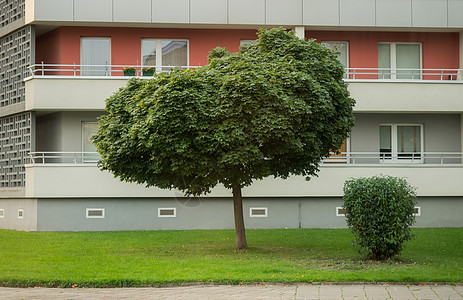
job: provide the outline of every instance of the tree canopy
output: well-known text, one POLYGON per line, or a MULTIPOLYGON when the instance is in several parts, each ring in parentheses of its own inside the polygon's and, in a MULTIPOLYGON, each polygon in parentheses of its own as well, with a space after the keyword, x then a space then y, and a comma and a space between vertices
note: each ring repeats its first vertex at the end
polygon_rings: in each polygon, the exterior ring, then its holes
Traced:
POLYGON ((239 53, 231 53, 221 47, 210 51, 208 65, 190 70, 176 70, 170 73, 160 73, 150 80, 131 79, 126 87, 122 88, 105 102, 108 114, 99 118, 99 132, 93 139, 101 156, 100 168, 111 172, 122 180, 167 189, 178 189, 189 195, 198 195, 209 192, 219 183, 233 190, 233 195, 241 196, 241 188, 250 185, 255 180, 271 176, 285 178, 291 175, 314 176, 323 157, 329 156, 331 151, 338 149, 347 137, 354 122, 352 110, 354 103, 343 80, 344 68, 338 60, 335 53, 313 40, 303 41, 282 28, 260 31, 258 40, 252 44, 241 46, 239 53))

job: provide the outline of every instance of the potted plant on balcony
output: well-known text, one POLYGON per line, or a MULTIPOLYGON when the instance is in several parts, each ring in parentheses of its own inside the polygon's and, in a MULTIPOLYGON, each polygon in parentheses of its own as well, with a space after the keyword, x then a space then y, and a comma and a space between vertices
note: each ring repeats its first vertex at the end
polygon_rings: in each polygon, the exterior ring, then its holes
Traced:
POLYGON ((156 68, 154 67, 146 67, 142 68, 142 75, 145 76, 153 76, 156 70, 156 68))
POLYGON ((136 70, 134 67, 124 67, 122 70, 124 74, 124 76, 135 76, 136 70))

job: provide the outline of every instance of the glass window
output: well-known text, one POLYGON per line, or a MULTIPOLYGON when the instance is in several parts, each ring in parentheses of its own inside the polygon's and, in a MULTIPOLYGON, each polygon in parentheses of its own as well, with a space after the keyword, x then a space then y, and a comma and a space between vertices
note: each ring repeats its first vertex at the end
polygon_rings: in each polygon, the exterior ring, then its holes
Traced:
POLYGON ((151 39, 142 39, 142 66, 156 66, 158 71, 167 71, 177 66, 188 66, 189 63, 188 58, 188 41, 184 40, 173 40, 151 39))
POLYGON ((82 156, 83 162, 90 162, 97 161, 99 158, 99 154, 97 153, 96 146, 90 141, 91 137, 97 134, 98 128, 98 123, 96 122, 82 122, 82 144, 83 158, 82 156))
POLYGON ((415 43, 378 43, 378 68, 384 68, 388 70, 379 70, 379 79, 420 79, 421 77, 420 71, 421 67, 421 44, 415 43))
POLYGON ((142 65, 147 66, 156 66, 156 40, 142 40, 142 65))
POLYGON ((111 40, 108 38, 81 38, 81 75, 86 76, 110 76, 111 52, 111 40))
POLYGON ((338 52, 338 58, 341 63, 347 68, 348 68, 348 42, 344 42, 326 41, 322 41, 322 44, 326 46, 325 47, 334 51, 338 52))
POLYGON ((394 161, 404 161, 409 162, 410 160, 419 162, 421 158, 421 154, 423 147, 422 131, 423 129, 422 125, 409 125, 394 124, 390 125, 380 125, 380 157, 383 159, 391 159, 394 161))

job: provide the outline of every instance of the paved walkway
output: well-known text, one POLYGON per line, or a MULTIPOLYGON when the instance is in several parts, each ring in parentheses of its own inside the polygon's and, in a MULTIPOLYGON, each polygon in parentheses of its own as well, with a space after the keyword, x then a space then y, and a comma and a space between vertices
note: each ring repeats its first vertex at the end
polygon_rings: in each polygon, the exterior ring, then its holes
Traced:
POLYGON ((463 285, 452 286, 448 285, 421 285, 417 286, 395 285, 386 284, 380 285, 314 285, 301 284, 297 285, 264 285, 252 286, 248 285, 238 286, 223 285, 209 286, 204 285, 162 288, 133 288, 79 289, 21 288, 0 288, 0 299, 45 299, 50 300, 67 299, 115 299, 189 299, 263 299, 290 299, 294 300, 313 299, 418 299, 463 299, 463 285))

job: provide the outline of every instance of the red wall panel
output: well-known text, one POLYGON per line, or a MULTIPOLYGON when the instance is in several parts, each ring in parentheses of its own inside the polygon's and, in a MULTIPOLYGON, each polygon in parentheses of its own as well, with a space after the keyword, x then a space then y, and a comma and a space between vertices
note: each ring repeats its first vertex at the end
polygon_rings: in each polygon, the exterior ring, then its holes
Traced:
MULTIPOLYGON (((188 39, 190 50, 190 66, 206 65, 209 51, 218 46, 225 47, 233 52, 238 51, 239 44, 241 39, 256 39, 256 30, 208 29, 174 29, 152 28, 115 28, 93 27, 61 27, 37 38, 36 62, 68 64, 80 64, 80 37, 111 37, 111 65, 139 65, 141 57, 141 39, 145 38, 188 39)), ((314 38, 320 41, 349 41, 349 66, 353 68, 376 68, 378 64, 378 42, 422 42, 422 67, 426 69, 457 69, 459 65, 459 37, 457 33, 401 32, 345 31, 306 31, 306 38, 314 38)))

